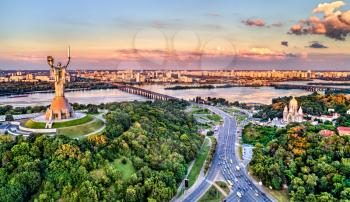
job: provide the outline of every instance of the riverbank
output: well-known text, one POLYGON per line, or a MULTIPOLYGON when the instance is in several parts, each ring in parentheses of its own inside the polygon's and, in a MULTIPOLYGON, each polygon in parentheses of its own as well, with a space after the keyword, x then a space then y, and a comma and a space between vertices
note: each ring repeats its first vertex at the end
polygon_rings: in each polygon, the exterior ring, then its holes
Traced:
MULTIPOLYGON (((47 82, 35 82, 31 83, 27 82, 8 82, 6 83, 1 83, 2 88, 0 90, 0 96, 7 96, 26 95, 38 93, 53 93, 55 92, 53 83, 47 82)), ((82 91, 86 90, 109 89, 113 89, 117 88, 117 87, 109 83, 101 82, 71 82, 66 85, 66 87, 65 92, 82 91)))
POLYGON ((168 90, 178 90, 195 89, 206 89, 223 88, 227 88, 236 87, 236 85, 227 84, 225 85, 178 85, 171 87, 167 87, 163 89, 168 90))
POLYGON ((248 85, 230 84, 227 84, 223 85, 178 85, 171 87, 167 87, 163 89, 168 90, 178 90, 195 89, 209 89, 222 88, 226 88, 243 87, 261 87, 261 85, 248 85))
POLYGON ((341 82, 343 83, 333 82, 311 82, 307 83, 307 85, 322 86, 350 86, 350 83, 345 83, 341 82))

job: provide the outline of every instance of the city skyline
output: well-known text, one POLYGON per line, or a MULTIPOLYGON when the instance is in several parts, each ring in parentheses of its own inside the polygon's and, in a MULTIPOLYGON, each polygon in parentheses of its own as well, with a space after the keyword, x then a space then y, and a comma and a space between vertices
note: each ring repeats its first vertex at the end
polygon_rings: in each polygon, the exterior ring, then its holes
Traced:
POLYGON ((107 69, 111 70, 126 69, 184 69, 203 70, 228 69, 251 70, 348 70, 350 45, 346 37, 350 31, 350 9, 347 1, 294 1, 282 2, 275 0, 266 3, 256 0, 247 2, 241 1, 221 1, 217 2, 199 1, 164 2, 154 0, 129 3, 118 1, 99 2, 91 1, 62 1, 52 4, 44 1, 26 2, 2 2, 0 9, 0 25, 5 28, 0 31, 0 69, 7 70, 46 69, 46 55, 57 55, 63 59, 66 54, 65 47, 72 46, 72 69, 107 69))

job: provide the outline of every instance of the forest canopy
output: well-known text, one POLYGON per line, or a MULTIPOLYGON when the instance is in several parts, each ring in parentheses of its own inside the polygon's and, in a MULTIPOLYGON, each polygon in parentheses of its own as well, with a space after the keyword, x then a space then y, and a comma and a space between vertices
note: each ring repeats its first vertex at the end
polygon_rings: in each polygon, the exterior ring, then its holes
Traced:
MULTIPOLYGON (((333 125, 327 125, 313 126, 306 123, 304 124, 291 124, 285 129, 278 131, 279 135, 272 139, 265 145, 257 142, 254 152, 252 161, 250 163, 250 168, 253 174, 259 178, 265 186, 272 187, 273 189, 280 190, 288 186, 289 195, 291 201, 350 201, 350 138, 347 136, 340 136, 336 134, 326 138, 318 133, 323 129, 334 130, 333 125)), ((271 131, 270 127, 267 131, 271 131)))
POLYGON ((156 101, 143 103, 139 102, 119 103, 107 104, 103 106, 111 111, 106 115, 107 125, 105 134, 91 136, 85 139, 77 140, 67 138, 63 136, 31 136, 26 139, 22 137, 0 136, 0 201, 26 201, 30 200, 41 201, 140 201, 168 201, 175 195, 177 187, 186 173, 189 162, 194 159, 204 139, 197 132, 196 124, 192 116, 184 112, 187 103, 177 101, 165 102, 156 101))

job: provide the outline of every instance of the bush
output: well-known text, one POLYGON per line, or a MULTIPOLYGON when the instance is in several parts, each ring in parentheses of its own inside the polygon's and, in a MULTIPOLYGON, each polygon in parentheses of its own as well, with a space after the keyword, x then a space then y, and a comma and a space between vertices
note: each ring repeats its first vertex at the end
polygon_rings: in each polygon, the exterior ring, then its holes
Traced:
POLYGON ((88 106, 88 110, 87 113, 90 114, 98 114, 99 112, 98 111, 98 107, 95 105, 92 105, 88 106))
POLYGON ((5 117, 5 121, 14 121, 14 117, 11 115, 6 115, 5 117))
POLYGON ((212 131, 208 131, 207 134, 207 136, 213 136, 214 134, 214 132, 212 131))

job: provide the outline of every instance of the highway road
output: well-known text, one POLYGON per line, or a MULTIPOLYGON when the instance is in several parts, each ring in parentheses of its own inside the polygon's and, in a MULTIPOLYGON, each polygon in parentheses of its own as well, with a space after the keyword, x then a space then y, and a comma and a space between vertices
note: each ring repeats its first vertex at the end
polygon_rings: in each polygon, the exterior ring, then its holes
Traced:
POLYGON ((230 181, 232 184, 231 190, 229 195, 226 199, 226 201, 241 201, 248 202, 271 201, 249 178, 240 160, 235 148, 237 133, 237 123, 234 117, 215 107, 211 106, 201 106, 209 109, 215 113, 221 116, 224 122, 220 129, 219 129, 217 146, 211 166, 208 171, 208 173, 204 180, 183 200, 186 202, 191 202, 198 201, 210 187, 220 170, 227 182, 230 181))
POLYGON ((219 146, 224 148, 219 155, 220 160, 219 165, 220 163, 222 173, 225 179, 230 181, 233 185, 230 193, 226 200, 229 201, 253 201, 251 202, 260 201, 271 201, 266 195, 266 194, 259 189, 251 180, 248 176, 244 167, 243 163, 241 163, 239 155, 236 149, 237 132, 241 133, 241 130, 238 130, 237 123, 234 117, 222 111, 215 108, 217 113, 224 119, 224 125, 227 125, 228 130, 225 130, 223 135, 226 139, 219 146), (240 195, 236 193, 240 193, 241 197, 240 195))
MULTIPOLYGON (((207 172, 206 176, 202 181, 196 188, 196 189, 191 192, 183 201, 185 202, 189 202, 198 201, 206 192, 211 186, 214 181, 220 170, 220 166, 219 164, 220 162, 219 153, 221 153, 223 148, 218 146, 218 144, 217 143, 216 150, 216 151, 212 160, 212 163, 210 167, 207 172)), ((229 129, 221 126, 219 130, 218 143, 224 141, 224 136, 220 135, 220 134, 224 134, 224 130, 225 130, 229 129)))

